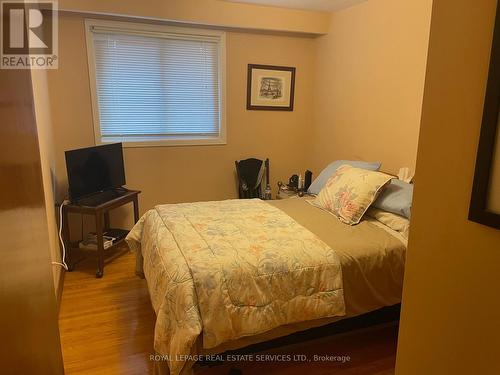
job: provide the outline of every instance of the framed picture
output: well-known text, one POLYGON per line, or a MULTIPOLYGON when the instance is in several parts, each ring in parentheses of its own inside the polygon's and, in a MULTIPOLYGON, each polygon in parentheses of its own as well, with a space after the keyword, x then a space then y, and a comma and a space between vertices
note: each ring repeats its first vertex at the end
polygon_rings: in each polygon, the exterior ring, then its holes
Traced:
POLYGON ((499 125, 500 103, 500 6, 497 10, 490 63, 481 130, 476 161, 475 173, 469 212, 469 219, 476 222, 500 229, 500 129, 499 125))
POLYGON ((248 65, 247 88, 247 110, 270 110, 293 111, 294 97, 295 71, 295 67, 288 67, 251 64, 248 65))

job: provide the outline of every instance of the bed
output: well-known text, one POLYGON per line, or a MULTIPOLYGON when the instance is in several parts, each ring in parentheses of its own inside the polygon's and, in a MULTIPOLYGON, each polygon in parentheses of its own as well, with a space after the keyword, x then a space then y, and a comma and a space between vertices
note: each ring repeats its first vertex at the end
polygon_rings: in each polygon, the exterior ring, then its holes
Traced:
POLYGON ((129 234, 127 241, 137 256, 137 273, 146 278, 152 302, 157 318, 155 329, 155 350, 164 360, 157 363, 157 372, 163 374, 189 374, 199 355, 221 353, 366 313, 400 303, 402 290, 406 245, 405 237, 366 214, 362 222, 354 226, 346 225, 329 213, 310 204, 306 197, 273 201, 239 200, 163 205, 147 212, 129 234))

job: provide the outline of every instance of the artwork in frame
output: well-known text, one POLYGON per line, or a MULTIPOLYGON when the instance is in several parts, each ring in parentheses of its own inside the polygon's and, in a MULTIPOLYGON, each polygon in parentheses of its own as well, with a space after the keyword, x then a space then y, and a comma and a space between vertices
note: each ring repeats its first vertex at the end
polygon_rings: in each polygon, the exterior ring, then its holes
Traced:
POLYGON ((253 64, 248 64, 247 89, 247 110, 270 110, 293 111, 294 99, 295 71, 295 67, 289 67, 253 64))
POLYGON ((499 124, 500 106, 500 6, 497 10, 491 54, 489 72, 484 106, 482 123, 476 161, 474 180, 469 211, 469 219, 473 221, 499 229, 500 229, 500 128, 499 124))

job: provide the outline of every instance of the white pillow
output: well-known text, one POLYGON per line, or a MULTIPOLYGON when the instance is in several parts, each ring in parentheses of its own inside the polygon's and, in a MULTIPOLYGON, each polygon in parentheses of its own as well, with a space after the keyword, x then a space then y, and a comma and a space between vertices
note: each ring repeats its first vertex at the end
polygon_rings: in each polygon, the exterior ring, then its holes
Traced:
POLYGON ((402 216, 389 212, 376 208, 372 206, 367 210, 366 214, 371 217, 395 231, 399 233, 407 240, 408 240, 409 231, 410 227, 410 221, 406 218, 402 216))

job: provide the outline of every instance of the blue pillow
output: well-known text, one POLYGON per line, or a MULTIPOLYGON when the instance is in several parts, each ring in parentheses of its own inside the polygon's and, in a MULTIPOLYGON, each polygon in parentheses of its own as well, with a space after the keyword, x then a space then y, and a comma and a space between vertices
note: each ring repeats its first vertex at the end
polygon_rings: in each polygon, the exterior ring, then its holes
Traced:
POLYGON ((373 204, 373 206, 379 209, 400 215, 410 219, 411 215, 411 211, 413 191, 413 185, 397 179, 393 179, 390 184, 387 185, 373 204))
POLYGON ((365 169, 375 171, 379 170, 381 163, 379 162, 350 161, 350 160, 338 160, 331 163, 325 168, 322 171, 318 176, 312 183, 308 189, 308 193, 317 195, 325 185, 328 180, 336 171, 339 167, 346 164, 351 166, 357 168, 365 169))

